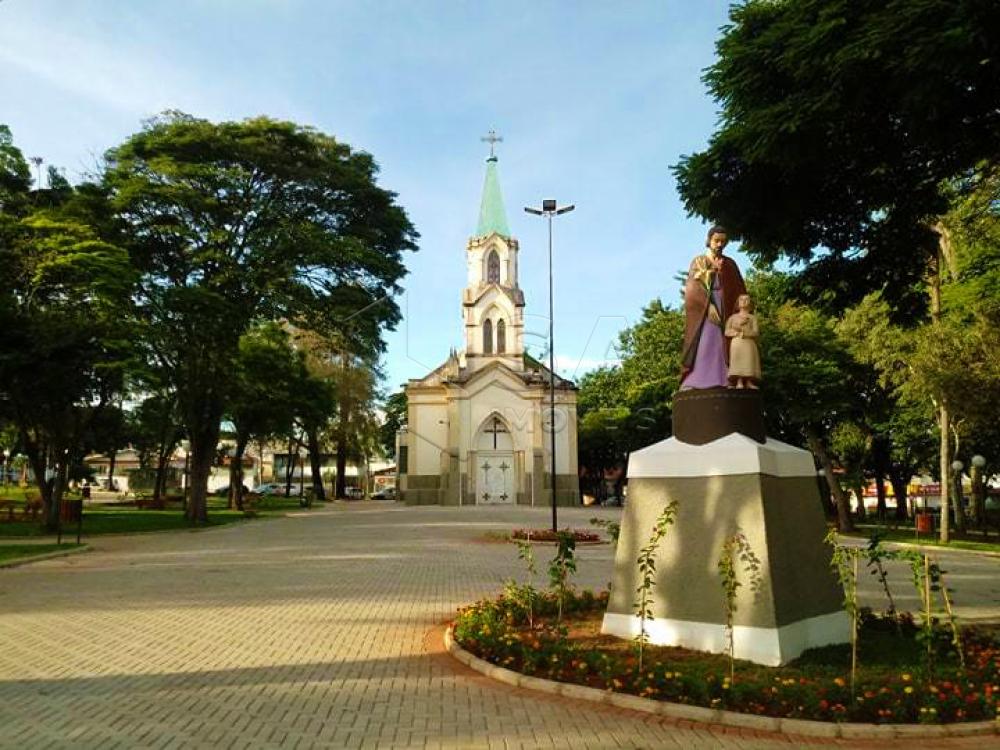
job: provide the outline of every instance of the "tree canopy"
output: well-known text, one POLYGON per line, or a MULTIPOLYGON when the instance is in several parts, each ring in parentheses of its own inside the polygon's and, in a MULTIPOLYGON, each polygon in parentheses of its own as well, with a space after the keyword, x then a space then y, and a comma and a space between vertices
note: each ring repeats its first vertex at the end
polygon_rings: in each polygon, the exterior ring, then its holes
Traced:
POLYGON ((393 194, 377 185, 377 168, 372 157, 317 131, 263 117, 237 122, 214 123, 179 113, 170 113, 149 122, 144 129, 108 152, 104 180, 119 227, 140 275, 137 303, 149 357, 157 363, 178 396, 191 441, 193 494, 188 506, 191 521, 204 521, 206 485, 242 335, 258 322, 281 319, 299 327, 348 336, 359 350, 376 353, 383 348, 382 331, 398 322, 399 311, 393 297, 405 272, 401 254, 415 248, 416 233, 393 194))
POLYGON ((711 93, 721 105, 720 123, 706 150, 683 158, 675 168, 681 197, 690 212, 724 223, 750 254, 765 261, 781 257, 813 263, 799 283, 816 296, 846 307, 874 289, 888 287, 896 296, 893 303, 911 312, 925 305, 918 289, 928 256, 938 246, 933 224, 950 206, 950 180, 974 174, 988 161, 996 162, 1000 146, 1000 5, 989 0, 777 0, 752 0, 733 6, 717 47, 717 59, 704 76, 711 93))

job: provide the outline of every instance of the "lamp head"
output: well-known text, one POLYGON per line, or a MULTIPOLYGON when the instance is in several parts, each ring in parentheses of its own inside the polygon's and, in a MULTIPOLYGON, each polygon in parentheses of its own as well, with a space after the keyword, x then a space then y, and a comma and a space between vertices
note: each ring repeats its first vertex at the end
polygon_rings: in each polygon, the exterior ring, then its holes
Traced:
POLYGON ((971 462, 974 467, 981 469, 986 466, 986 459, 981 455, 978 454, 972 457, 971 462))

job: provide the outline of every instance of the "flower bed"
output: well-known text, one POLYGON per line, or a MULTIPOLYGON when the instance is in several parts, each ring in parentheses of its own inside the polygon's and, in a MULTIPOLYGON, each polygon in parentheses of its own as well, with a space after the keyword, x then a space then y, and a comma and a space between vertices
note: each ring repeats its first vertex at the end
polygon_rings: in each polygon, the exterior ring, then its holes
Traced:
POLYGON ((1000 689, 1000 646, 995 633, 971 627, 964 631, 965 672, 958 666, 947 631, 933 640, 934 668, 929 673, 925 665, 926 649, 911 618, 890 619, 863 613, 860 666, 853 696, 849 682, 850 648, 845 644, 808 651, 789 666, 773 668, 737 661, 734 682, 728 678, 728 657, 668 647, 645 646, 642 674, 638 671, 635 643, 599 634, 601 617, 607 605, 608 593, 569 593, 564 601, 562 623, 554 623, 558 603, 554 594, 535 592, 530 600, 534 627, 528 627, 529 608, 522 594, 485 600, 460 610, 454 626, 454 638, 464 649, 491 663, 526 674, 673 702, 775 717, 854 722, 895 723, 948 723, 998 718, 1000 689))
POLYGON ((558 534, 569 533, 573 535, 574 541, 578 543, 594 543, 603 541, 598 533, 577 529, 565 529, 561 530, 557 533, 549 529, 515 529, 511 534, 511 539, 516 540, 520 540, 544 542, 556 542, 558 534))

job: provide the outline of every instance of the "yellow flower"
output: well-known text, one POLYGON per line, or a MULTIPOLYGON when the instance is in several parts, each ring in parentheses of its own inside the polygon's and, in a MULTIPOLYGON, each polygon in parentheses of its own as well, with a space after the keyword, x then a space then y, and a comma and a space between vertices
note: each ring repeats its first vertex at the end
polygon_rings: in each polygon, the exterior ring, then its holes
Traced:
POLYGON ((845 680, 844 682, 843 678, 838 677, 834 679, 834 682, 837 686, 842 687, 845 685, 845 680))
POLYGON ((907 682, 911 680, 911 675, 906 673, 905 673, 903 674, 902 675, 902 680, 907 682))
POLYGON ((913 693, 913 689, 914 690, 912 686, 908 686, 904 688, 904 692, 908 694, 909 694, 913 693))

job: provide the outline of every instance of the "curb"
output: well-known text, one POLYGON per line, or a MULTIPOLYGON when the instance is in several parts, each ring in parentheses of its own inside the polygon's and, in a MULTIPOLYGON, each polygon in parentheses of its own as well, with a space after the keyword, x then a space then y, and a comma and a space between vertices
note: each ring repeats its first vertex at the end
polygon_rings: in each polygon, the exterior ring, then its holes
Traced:
POLYGON ((791 735, 837 739, 900 739, 986 736, 1000 733, 1000 722, 990 721, 943 725, 843 723, 761 716, 650 699, 624 693, 618 693, 575 684, 558 682, 530 676, 497 666, 478 658, 458 645, 452 636, 453 625, 449 624, 444 634, 444 645, 447 652, 459 662, 488 677, 514 687, 531 689, 576 700, 584 700, 657 715, 672 719, 791 735))
MULTIPOLYGON (((948 554, 971 555, 992 558, 1000 558, 1000 552, 985 550, 976 550, 935 545, 927 545, 910 542, 904 542, 893 540, 883 540, 884 545, 916 550, 929 554, 937 554, 944 553, 948 554)), ((843 538, 866 542, 868 538, 851 533, 842 535, 843 538)))
POLYGON ((904 548, 913 549, 930 554, 940 553, 953 554, 951 553, 993 558, 1000 558, 1000 552, 981 550, 975 550, 960 548, 945 547, 933 545, 925 545, 914 543, 894 541, 886 541, 885 544, 904 548))
POLYGON ((6 568, 10 568, 50 559, 54 559, 91 551, 91 546, 85 543, 81 546, 65 550, 61 550, 13 559, 8 561, 0 562, 0 569, 6 568))

